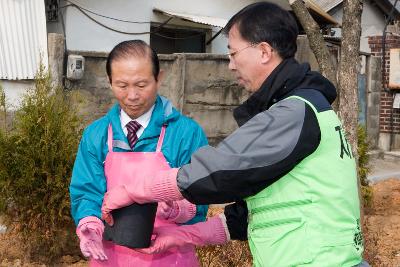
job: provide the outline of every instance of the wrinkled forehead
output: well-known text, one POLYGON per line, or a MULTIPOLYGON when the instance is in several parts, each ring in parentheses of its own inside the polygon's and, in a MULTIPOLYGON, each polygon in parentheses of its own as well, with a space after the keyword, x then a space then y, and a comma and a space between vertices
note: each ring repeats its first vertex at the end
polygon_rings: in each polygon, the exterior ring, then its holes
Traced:
POLYGON ((131 80, 138 77, 149 79, 152 77, 154 77, 152 68, 152 64, 150 59, 146 57, 135 57, 131 56, 133 57, 128 57, 116 59, 111 63, 112 66, 111 71, 111 75, 113 79, 121 78, 131 80))
POLYGON ((118 61, 130 60, 147 61, 151 62, 151 53, 150 49, 140 50, 133 49, 129 49, 125 51, 117 54, 113 58, 111 63, 118 61))
POLYGON ((125 66, 126 67, 134 67, 138 69, 147 69, 151 71, 152 71, 153 65, 152 61, 150 57, 145 55, 140 55, 126 54, 128 55, 115 57, 111 63, 111 73, 113 73, 113 69, 117 67, 125 66))

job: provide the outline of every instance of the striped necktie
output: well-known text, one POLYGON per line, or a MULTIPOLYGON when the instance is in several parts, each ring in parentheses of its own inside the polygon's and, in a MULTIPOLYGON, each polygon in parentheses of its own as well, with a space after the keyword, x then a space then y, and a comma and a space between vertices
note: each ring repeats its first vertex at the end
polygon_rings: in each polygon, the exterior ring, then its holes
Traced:
POLYGON ((138 122, 134 121, 130 121, 127 125, 126 123, 126 127, 128 131, 127 137, 130 147, 133 149, 136 142, 137 142, 138 138, 136 134, 136 132, 140 129, 141 125, 138 122))

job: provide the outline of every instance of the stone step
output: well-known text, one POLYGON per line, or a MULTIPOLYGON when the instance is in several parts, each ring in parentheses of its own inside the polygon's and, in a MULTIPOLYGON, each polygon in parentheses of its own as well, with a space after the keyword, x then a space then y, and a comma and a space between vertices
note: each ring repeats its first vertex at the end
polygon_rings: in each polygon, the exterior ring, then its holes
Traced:
POLYGON ((396 150, 398 151, 388 151, 384 152, 384 154, 383 158, 386 160, 392 161, 396 161, 400 163, 400 151, 396 150))

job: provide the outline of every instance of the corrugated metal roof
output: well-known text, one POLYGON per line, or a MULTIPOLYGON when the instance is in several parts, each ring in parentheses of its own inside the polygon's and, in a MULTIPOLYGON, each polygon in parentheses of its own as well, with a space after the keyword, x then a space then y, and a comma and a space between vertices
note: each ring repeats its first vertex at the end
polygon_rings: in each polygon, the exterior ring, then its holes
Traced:
POLYGON ((168 16, 177 17, 181 19, 186 20, 197 23, 214 26, 223 28, 226 24, 228 21, 227 19, 219 18, 216 17, 202 16, 190 14, 179 13, 171 11, 164 10, 156 8, 154 8, 153 11, 158 12, 164 14, 168 16))
POLYGON ((326 12, 330 11, 332 9, 344 1, 340 0, 314 0, 314 2, 315 2, 326 12))
POLYGON ((41 57, 44 65, 48 66, 46 22, 44 0, 0 0, 0 79, 14 80, 25 79, 33 79, 36 73, 41 57))
MULTIPOLYGON (((343 0, 314 0, 324 11, 328 12, 335 7, 343 2, 343 0)), ((398 1, 395 8, 396 8, 396 10, 400 12, 400 2, 398 1)), ((393 6, 396 2, 396 0, 388 0, 389 3, 393 6)), ((377 1, 373 1, 379 3, 379 0, 377 1)))
POLYGON ((400 3, 398 0, 397 3, 396 2, 396 0, 389 0, 392 5, 394 5, 396 3, 396 9, 399 10, 400 10, 400 3))

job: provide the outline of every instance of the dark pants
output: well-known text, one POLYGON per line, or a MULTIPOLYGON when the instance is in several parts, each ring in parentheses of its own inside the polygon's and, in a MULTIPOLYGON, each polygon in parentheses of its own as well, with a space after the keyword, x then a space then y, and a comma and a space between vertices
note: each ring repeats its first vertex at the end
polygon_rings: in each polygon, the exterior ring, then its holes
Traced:
POLYGON ((371 267, 364 259, 361 263, 353 267, 371 267))

